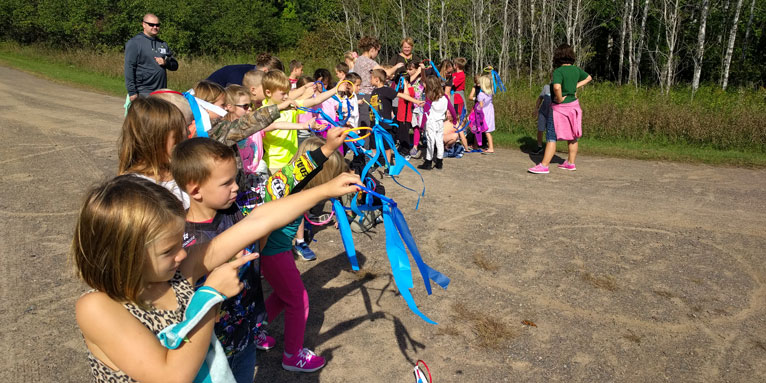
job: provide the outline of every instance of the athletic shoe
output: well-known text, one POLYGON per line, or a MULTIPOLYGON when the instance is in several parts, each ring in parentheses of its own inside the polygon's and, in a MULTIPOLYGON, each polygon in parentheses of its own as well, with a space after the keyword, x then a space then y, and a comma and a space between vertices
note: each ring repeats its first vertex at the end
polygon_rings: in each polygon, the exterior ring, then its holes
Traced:
POLYGON ((414 156, 413 157, 417 155, 419 150, 418 147, 414 147, 409 151, 410 156, 414 156))
POLYGON ((530 153, 536 155, 538 155, 544 152, 544 148, 540 146, 539 145, 536 149, 531 151, 530 153))
POLYGON ((528 172, 536 174, 548 174, 549 172, 549 168, 541 164, 537 164, 537 165, 533 167, 528 169, 528 172))
POLYGON ((309 248, 307 241, 302 243, 296 243, 293 248, 294 254, 300 259, 304 261, 312 261, 316 260, 316 256, 314 252, 309 248))
POLYGON ((304 347, 300 352, 289 358, 283 355, 282 366, 285 370, 299 372, 314 372, 325 366, 325 359, 304 347))
POLYGON ((569 163, 567 162, 569 161, 565 161, 564 163, 558 165, 558 168, 561 169, 572 171, 575 171, 576 169, 576 168, 575 164, 569 163))
POLYGON ((268 350, 274 347, 276 343, 275 338, 268 336, 266 331, 263 330, 258 333, 255 344, 257 349, 262 350, 268 350))

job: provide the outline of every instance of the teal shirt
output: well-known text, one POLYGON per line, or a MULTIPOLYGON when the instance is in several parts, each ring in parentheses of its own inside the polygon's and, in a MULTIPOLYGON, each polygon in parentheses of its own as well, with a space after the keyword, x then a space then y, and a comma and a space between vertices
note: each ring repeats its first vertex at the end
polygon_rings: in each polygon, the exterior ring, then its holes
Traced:
MULTIPOLYGON (((570 103, 576 101, 577 99, 575 95, 577 87, 577 83, 585 79, 590 75, 575 65, 563 65, 553 70, 553 80, 552 84, 560 84, 564 101, 561 103, 570 103)), ((554 95, 553 86, 551 86, 551 94, 554 95)), ((555 97, 551 97, 555 100, 555 97)))
POLYGON ((271 256, 283 252, 292 250, 293 245, 292 244, 303 217, 301 216, 293 222, 271 233, 268 238, 266 245, 261 251, 261 255, 266 256, 271 256))

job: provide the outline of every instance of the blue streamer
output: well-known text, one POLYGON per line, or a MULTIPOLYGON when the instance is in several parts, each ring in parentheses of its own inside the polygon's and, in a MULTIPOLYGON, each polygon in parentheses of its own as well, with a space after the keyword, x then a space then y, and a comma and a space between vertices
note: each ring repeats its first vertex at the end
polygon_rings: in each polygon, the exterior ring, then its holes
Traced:
POLYGON ((506 92, 506 89, 498 73, 498 72, 493 69, 492 68, 491 73, 493 84, 493 89, 495 94, 499 93, 498 92, 498 88, 501 92, 506 92))
POLYGON ((354 271, 358 271, 359 269, 355 248, 349 222, 343 206, 338 199, 331 199, 335 213, 344 248, 354 271))
POLYGON ((183 95, 189 103, 194 117, 196 129, 196 137, 208 137, 207 133, 204 129, 204 124, 202 118, 203 118, 198 104, 194 95, 187 91, 183 93, 183 95))
POLYGON ((431 66, 436 74, 442 81, 447 81, 442 76, 432 60, 429 60, 431 66))

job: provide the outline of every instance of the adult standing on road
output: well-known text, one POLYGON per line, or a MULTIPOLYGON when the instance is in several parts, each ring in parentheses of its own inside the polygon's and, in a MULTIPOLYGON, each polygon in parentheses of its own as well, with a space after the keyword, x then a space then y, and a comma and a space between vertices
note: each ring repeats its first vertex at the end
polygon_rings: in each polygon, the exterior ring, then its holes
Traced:
POLYGON ((167 88, 167 77, 166 70, 174 71, 178 69, 178 63, 174 57, 167 43, 158 38, 160 27, 160 21, 156 15, 150 13, 145 15, 142 20, 143 31, 128 41, 125 46, 124 75, 129 101, 134 101, 138 96, 145 97, 152 92, 160 89, 167 88))
POLYGON ((572 171, 576 170, 575 162, 578 149, 578 140, 582 135, 582 113, 576 93, 577 89, 589 83, 593 79, 590 75, 574 64, 576 59, 575 53, 572 47, 566 44, 562 44, 554 51, 553 63, 555 68, 552 75, 552 125, 549 121, 546 133, 546 146, 542 162, 527 170, 531 173, 540 174, 549 174, 549 165, 555 154, 557 140, 566 140, 568 144, 568 157, 563 164, 557 165, 560 169, 572 171))

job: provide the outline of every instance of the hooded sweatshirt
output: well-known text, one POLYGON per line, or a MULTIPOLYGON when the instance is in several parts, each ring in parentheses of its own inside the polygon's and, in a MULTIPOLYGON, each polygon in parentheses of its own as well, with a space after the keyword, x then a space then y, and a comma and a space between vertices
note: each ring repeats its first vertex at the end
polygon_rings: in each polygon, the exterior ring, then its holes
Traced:
POLYGON ((142 32, 135 36, 126 43, 125 48, 125 61, 124 66, 125 82, 129 97, 138 94, 142 96, 147 96, 152 92, 159 89, 167 88, 167 80, 166 69, 173 71, 178 70, 178 63, 173 57, 173 53, 169 48, 166 42, 156 37, 152 38, 142 32), (165 62, 164 66, 158 65, 154 58, 159 57, 164 58, 165 62))

